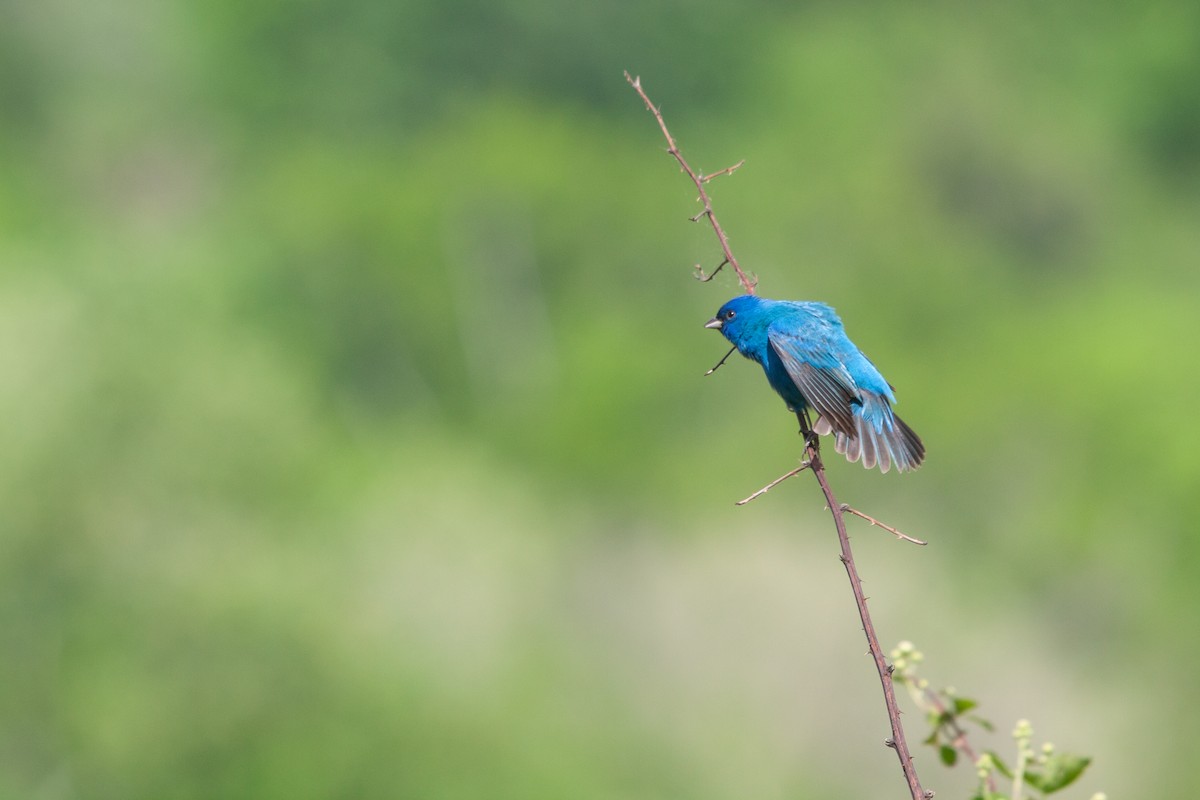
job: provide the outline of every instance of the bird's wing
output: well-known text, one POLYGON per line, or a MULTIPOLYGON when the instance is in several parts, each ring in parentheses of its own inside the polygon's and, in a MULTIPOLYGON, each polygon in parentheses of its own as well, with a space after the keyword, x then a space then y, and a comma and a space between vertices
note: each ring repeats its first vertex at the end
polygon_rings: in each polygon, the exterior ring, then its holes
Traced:
POLYGON ((795 332, 772 327, 768 332, 768 341, 789 375, 809 405, 838 432, 852 434, 856 430, 851 403, 860 402, 855 382, 839 359, 835 357, 823 337, 803 336, 795 332))

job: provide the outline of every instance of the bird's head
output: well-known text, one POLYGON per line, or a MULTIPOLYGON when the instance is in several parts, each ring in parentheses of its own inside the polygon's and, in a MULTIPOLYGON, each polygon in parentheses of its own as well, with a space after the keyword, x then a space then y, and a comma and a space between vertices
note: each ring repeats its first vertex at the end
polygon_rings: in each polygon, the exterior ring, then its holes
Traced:
POLYGON ((721 307, 714 318, 705 323, 705 327, 719 330, 731 343, 738 344, 745 334, 748 328, 753 327, 754 321, 763 303, 761 299, 753 295, 743 295, 730 300, 721 307))

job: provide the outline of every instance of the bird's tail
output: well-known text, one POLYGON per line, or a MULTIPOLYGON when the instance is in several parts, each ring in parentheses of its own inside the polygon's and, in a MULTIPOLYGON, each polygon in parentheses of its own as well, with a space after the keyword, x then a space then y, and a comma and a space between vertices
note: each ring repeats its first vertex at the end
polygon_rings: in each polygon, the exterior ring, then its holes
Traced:
POLYGON ((835 433, 835 451, 845 455, 850 462, 860 462, 869 470, 877 465, 884 474, 893 466, 900 472, 915 470, 924 461, 925 449, 920 438, 902 419, 895 415, 884 398, 866 393, 863 405, 855 405, 853 413, 854 431, 835 431, 825 417, 819 417, 814 424, 814 431, 821 435, 835 433))

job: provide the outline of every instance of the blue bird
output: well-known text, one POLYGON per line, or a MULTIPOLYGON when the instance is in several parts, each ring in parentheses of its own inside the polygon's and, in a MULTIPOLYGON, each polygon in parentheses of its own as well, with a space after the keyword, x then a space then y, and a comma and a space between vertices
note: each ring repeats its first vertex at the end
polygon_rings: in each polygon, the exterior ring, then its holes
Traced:
POLYGON ((720 330, 742 355, 761 364, 772 387, 805 424, 807 408, 819 415, 811 427, 814 434, 835 434, 835 450, 868 469, 878 466, 885 474, 893 465, 899 471, 915 470, 923 461, 926 449, 918 435, 891 410, 895 399, 892 388, 871 362, 846 335, 842 322, 831 307, 820 302, 779 301, 744 294, 725 303, 704 327, 720 330))

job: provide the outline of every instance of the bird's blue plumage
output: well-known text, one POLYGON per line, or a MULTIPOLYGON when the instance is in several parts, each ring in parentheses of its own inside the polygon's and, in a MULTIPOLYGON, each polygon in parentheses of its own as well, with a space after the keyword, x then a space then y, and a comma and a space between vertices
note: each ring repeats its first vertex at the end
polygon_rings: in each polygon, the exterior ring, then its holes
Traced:
POLYGON ((841 321, 831 307, 819 302, 778 301, 745 294, 724 304, 706 327, 718 328, 742 355, 761 364, 772 387, 797 414, 810 409, 818 416, 812 430, 819 434, 834 433, 836 450, 853 462, 861 460, 866 468, 878 466, 885 473, 893 466, 900 472, 917 468, 924 459, 924 447, 919 437, 890 408, 896 402, 893 390, 869 359, 847 338, 841 321))

